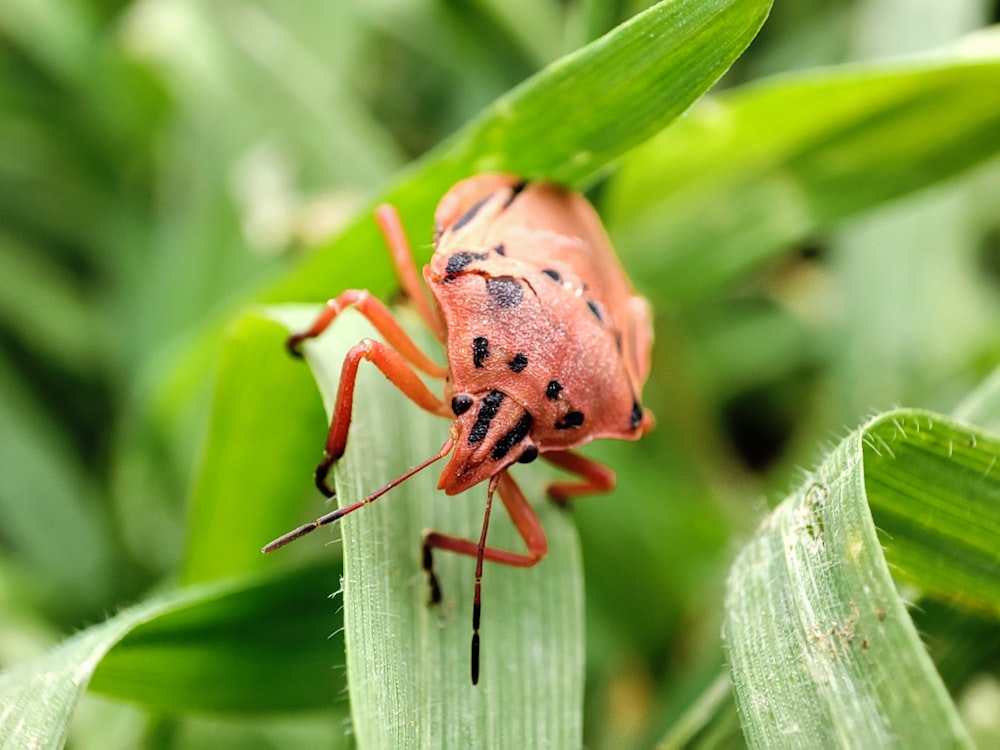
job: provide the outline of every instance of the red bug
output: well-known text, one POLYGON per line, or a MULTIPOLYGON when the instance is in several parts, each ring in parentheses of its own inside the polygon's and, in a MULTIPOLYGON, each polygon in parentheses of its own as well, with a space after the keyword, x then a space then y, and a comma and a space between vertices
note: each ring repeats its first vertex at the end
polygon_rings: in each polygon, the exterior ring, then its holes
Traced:
POLYGON ((386 342, 364 339, 350 350, 344 361, 324 454, 315 474, 317 487, 330 498, 334 493, 327 483, 328 470, 345 452, 352 411, 356 373, 361 360, 371 361, 409 398, 428 412, 453 419, 449 436, 439 452, 363 500, 334 511, 269 543, 263 552, 276 549, 375 500, 390 489, 451 453, 437 486, 451 496, 489 479, 482 532, 478 541, 429 530, 422 539, 423 565, 429 579, 432 604, 441 600, 440 588, 432 565, 434 548, 476 557, 471 681, 478 682, 482 568, 484 560, 519 567, 532 567, 547 554, 547 541, 538 517, 507 470, 516 462, 526 463, 540 457, 580 478, 549 485, 548 496, 560 505, 579 495, 610 491, 616 482, 613 471, 571 450, 597 438, 638 439, 653 426, 653 417, 640 404, 640 391, 649 371, 652 334, 648 302, 634 292, 591 205, 578 193, 551 183, 526 181, 510 175, 484 174, 459 182, 441 199, 435 214, 435 253, 422 272, 436 308, 421 287, 413 258, 395 208, 380 206, 375 215, 389 247, 400 282, 421 317, 446 347, 448 367, 435 364, 415 344, 380 301, 365 290, 348 290, 328 301, 309 329, 288 337, 288 348, 297 355, 302 342, 320 335, 346 307, 353 306, 371 322, 386 342), (497 491, 528 551, 521 553, 486 545, 493 495, 497 491), (443 399, 433 395, 414 370, 445 380, 443 399))

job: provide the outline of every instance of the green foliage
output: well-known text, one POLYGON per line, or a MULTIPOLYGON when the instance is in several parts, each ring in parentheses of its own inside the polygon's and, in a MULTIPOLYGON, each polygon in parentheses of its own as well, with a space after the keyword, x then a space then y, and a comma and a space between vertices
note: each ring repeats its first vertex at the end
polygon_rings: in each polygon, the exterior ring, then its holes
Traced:
MULTIPOLYGON (((795 746, 900 739, 941 746, 997 743, 1000 711, 1000 509, 1000 251, 997 90, 1000 40, 977 0, 942 3, 936 14, 900 13, 897 3, 807 0, 770 9, 767 0, 380 2, 309 4, 151 0, 117 5, 18 1, 0 8, 0 374, 0 746, 78 747, 301 746, 795 746), (446 498, 430 469, 338 525, 265 557, 261 544, 323 511, 310 479, 325 427, 310 368, 328 409, 344 350, 369 330, 350 314, 306 350, 309 368, 283 355, 285 327, 300 328, 322 298, 349 287, 367 287, 391 301, 396 285, 369 208, 383 200, 398 206, 419 260, 426 259, 434 203, 455 180, 485 169, 511 170, 588 189, 636 286, 655 302, 657 343, 643 402, 657 414, 657 429, 639 443, 598 442, 585 451, 619 473, 612 496, 581 499, 568 514, 540 500, 554 473, 537 464, 515 470, 544 523, 551 554, 533 570, 485 567, 482 684, 468 685, 472 561, 438 554, 444 602, 428 609, 418 541, 424 527, 478 536, 486 488, 446 498)), ((363 365, 348 453, 334 471, 340 503, 363 496, 437 450, 448 424, 425 415, 363 365)), ((490 542, 519 548, 509 520, 495 507, 490 542)))
POLYGON ((619 230, 640 271, 670 280, 658 288, 671 298, 695 299, 749 272, 793 244, 829 227, 832 223, 955 174, 996 154, 1000 113, 981 93, 1000 84, 1000 71, 995 56, 982 59, 951 56, 876 66, 860 66, 775 77, 701 102, 681 122, 635 150, 608 195, 609 224, 619 230), (864 179, 874 163, 879 165, 878 179, 864 179), (672 237, 668 248, 659 248, 664 230, 672 237))
POLYGON ((157 595, 73 636, 42 657, 0 675, 0 739, 4 747, 56 747, 65 739, 75 705, 88 684, 108 695, 140 703, 162 712, 224 712, 242 714, 331 707, 344 683, 330 665, 315 658, 312 642, 316 629, 325 629, 335 605, 315 593, 337 572, 329 566, 306 568, 281 576, 210 583, 157 595), (278 627, 253 628, 253 622, 270 622, 278 627), (296 618, 283 617, 291 610, 296 618))
POLYGON ((993 572, 1000 566, 995 509, 1000 499, 1000 475, 994 473, 1000 453, 1000 439, 938 415, 914 410, 897 410, 885 413, 849 435, 770 517, 730 570, 726 608, 725 636, 737 699, 748 743, 758 747, 846 746, 859 736, 876 745, 970 746, 970 740, 893 583, 888 564, 897 571, 897 577, 930 594, 995 613, 1000 610, 993 572))

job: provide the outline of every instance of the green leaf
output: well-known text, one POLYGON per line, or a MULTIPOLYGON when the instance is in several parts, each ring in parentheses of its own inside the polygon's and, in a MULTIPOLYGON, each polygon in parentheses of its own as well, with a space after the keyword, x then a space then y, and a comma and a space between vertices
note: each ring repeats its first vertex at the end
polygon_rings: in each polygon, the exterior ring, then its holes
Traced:
MULTIPOLYGON (((583 658, 583 585, 580 556, 573 524, 566 514, 542 499, 536 508, 548 535, 550 555, 531 570, 486 564, 483 578, 481 679, 477 687, 470 684, 470 644, 475 559, 439 552, 434 559, 445 599, 437 607, 428 607, 428 585, 421 568, 421 531, 432 528, 469 538, 479 538, 486 493, 485 484, 451 498, 436 488, 436 471, 431 468, 339 522, 344 544, 344 604, 348 675, 355 732, 362 747, 409 747, 429 744, 505 747, 578 747, 582 744, 583 658)), ((448 435, 448 421, 421 412, 370 365, 359 368, 348 451, 334 468, 339 506, 354 503, 436 452, 448 435)), ((346 350, 373 330, 356 314, 347 310, 326 335, 306 345, 306 353, 330 412, 346 350)), ((525 547, 498 504, 491 518, 489 543, 509 550, 525 547)), ((544 498, 543 486, 534 473, 517 472, 528 498, 544 498)), ((292 327, 305 328, 311 320, 296 309, 274 311, 292 327)), ((417 343, 431 344, 426 332, 417 343)), ((313 537, 297 545, 318 543, 313 537)))
POLYGON ((252 310, 234 323, 222 342, 206 442, 191 498, 183 579, 189 583, 272 569, 277 562, 260 555, 260 547, 286 526, 296 525, 306 497, 312 496, 311 473, 322 447, 315 437, 322 434, 323 421, 317 397, 306 369, 284 352, 284 329, 252 310))
POLYGON ((935 416, 904 413, 868 428, 864 436, 865 487, 887 559, 899 580, 911 583, 926 595, 1000 618, 1000 441, 997 437, 948 421, 938 426, 935 416))
MULTIPOLYGON (((652 136, 684 111, 722 75, 749 44, 767 16, 771 0, 667 0, 638 15, 591 44, 559 60, 501 98, 449 140, 412 167, 380 199, 398 206, 404 222, 413 222, 410 237, 429 237, 434 206, 451 185, 463 178, 482 171, 507 171, 581 186, 630 149, 652 136)), ((330 279, 349 277, 354 285, 380 293, 388 292, 391 276, 386 256, 373 250, 383 244, 368 214, 363 212, 337 239, 315 253, 263 296, 266 301, 321 300, 330 294, 330 279)))
POLYGON ((654 277, 659 295, 674 299, 694 299, 738 278, 768 258, 841 219, 941 181, 989 159, 1000 151, 1000 111, 984 93, 1000 86, 1000 34, 984 35, 979 57, 973 58, 959 51, 904 63, 877 63, 780 76, 700 102, 684 119, 632 153, 608 190, 606 205, 607 224, 635 274, 654 277))
POLYGON ((267 580, 217 582, 158 595, 68 639, 43 657, 10 669, 0 676, 0 747, 58 747, 64 742, 74 707, 89 683, 106 694, 169 711, 264 711, 329 706, 343 687, 337 671, 331 668, 341 647, 338 638, 327 638, 336 606, 323 592, 337 572, 327 566, 267 580))
POLYGON ((1000 568, 1000 438, 949 418, 917 410, 898 410, 882 414, 848 436, 801 486, 775 510, 737 560, 729 576, 725 636, 744 733, 751 747, 847 746, 857 742, 911 746, 969 746, 968 737, 891 578, 888 568, 929 594, 994 613, 1000 612, 996 575, 1000 568))
POLYGON ((327 709, 343 698, 343 639, 339 619, 340 602, 334 597, 340 572, 339 561, 264 577, 234 579, 178 591, 178 602, 133 629, 105 656, 92 677, 93 690, 120 699, 136 702, 163 712, 248 714, 327 709))

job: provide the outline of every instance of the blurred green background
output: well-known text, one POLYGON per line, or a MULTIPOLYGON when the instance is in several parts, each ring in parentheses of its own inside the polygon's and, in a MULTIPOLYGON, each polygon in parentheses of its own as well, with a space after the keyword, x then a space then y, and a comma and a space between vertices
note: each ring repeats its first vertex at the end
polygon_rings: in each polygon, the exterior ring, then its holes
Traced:
MULTIPOLYGON (((233 321, 359 211, 398 174, 518 82, 645 8, 650 3, 591 0, 392 0, 331 2, 7 0, 0 11, 0 666, 23 662, 76 631, 184 576, 189 500, 204 469, 218 353, 233 321)), ((657 252, 672 242, 671 216, 657 214, 645 169, 663 149, 627 155, 588 188, 636 285, 656 306, 657 346, 645 403, 658 415, 657 432, 637 444, 600 444, 588 452, 616 468, 621 482, 612 497, 581 501, 574 510, 586 567, 588 648, 585 737, 591 747, 645 746, 656 739, 718 673, 722 591, 729 561, 773 501, 835 440, 874 411, 902 404, 948 411, 1000 361, 1000 166, 984 147, 968 160, 952 154, 958 176, 897 200, 838 213, 789 237, 782 249, 745 262, 737 278, 714 284, 657 262, 657 252)), ((715 90, 719 94, 782 73, 928 53, 1000 20, 1000 4, 983 0, 778 0, 760 35, 715 90)), ((331 710, 256 720, 153 715, 125 704, 89 696, 70 737, 81 746, 250 746, 339 744, 347 719, 342 695, 331 710)), ((268 502, 252 476, 244 476, 247 515, 268 502)), ((308 494, 310 454, 302 457, 301 515, 319 506, 308 494)), ((426 252, 432 218, 415 216, 413 243, 426 252)), ((318 450, 323 428, 318 398, 307 415, 318 450)), ((757 207, 780 216, 787 209, 778 193, 757 207)), ((996 628, 983 626, 983 649, 996 649, 996 628)), ((305 372, 289 376, 288 387, 311 388, 305 372)), ((330 295, 356 280, 328 279, 330 295)), ((381 246, 357 256, 384 263, 381 246)), ((335 606, 320 638, 337 629, 335 606)), ((678 170, 697 182, 697 163, 678 170)), ((337 554, 318 544, 307 556, 337 554)), ((921 139, 920 132, 898 132, 899 140, 921 139)))

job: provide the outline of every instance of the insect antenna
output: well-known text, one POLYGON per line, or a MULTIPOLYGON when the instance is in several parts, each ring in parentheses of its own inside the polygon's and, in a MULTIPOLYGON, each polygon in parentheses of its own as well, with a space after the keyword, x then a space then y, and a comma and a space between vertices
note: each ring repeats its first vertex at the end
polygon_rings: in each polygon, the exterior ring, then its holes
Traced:
POLYGON ((374 501, 395 487, 447 455, 451 450, 453 443, 453 439, 450 435, 439 452, 390 482, 383 487, 359 501, 345 507, 337 509, 318 518, 314 521, 303 525, 275 539, 262 548, 262 553, 266 554, 274 551, 304 536, 320 527, 334 522, 365 505, 374 501))
POLYGON ((471 676, 473 685, 478 684, 480 661, 479 655, 480 647, 480 637, 479 633, 481 610, 481 583, 487 535, 493 497, 499 480, 499 474, 493 476, 489 483, 483 524, 477 550, 477 560, 475 574, 475 582, 473 612, 473 633, 471 647, 471 676))

